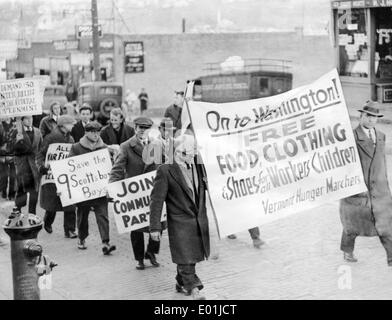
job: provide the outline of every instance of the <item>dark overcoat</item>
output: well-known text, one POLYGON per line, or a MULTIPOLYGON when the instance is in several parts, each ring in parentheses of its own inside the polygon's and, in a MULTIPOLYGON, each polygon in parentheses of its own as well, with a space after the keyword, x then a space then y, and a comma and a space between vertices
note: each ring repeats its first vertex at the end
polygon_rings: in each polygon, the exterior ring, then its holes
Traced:
POLYGON ((126 124, 123 124, 122 132, 121 135, 120 139, 120 143, 117 142, 116 134, 111 124, 109 124, 102 129, 100 134, 102 139, 105 144, 109 145, 113 145, 120 144, 128 140, 135 135, 135 132, 133 128, 126 124))
MULTIPOLYGON (((74 206, 70 206, 63 208, 61 202, 60 197, 57 196, 57 191, 55 183, 48 183, 40 186, 40 206, 45 210, 53 212, 62 211, 70 211, 74 210, 74 206)), ((39 172, 41 167, 45 167, 45 160, 49 146, 50 144, 57 143, 64 143, 73 144, 74 140, 70 134, 63 134, 58 127, 55 127, 51 133, 46 136, 43 140, 42 145, 36 159, 37 166, 39 172)), ((40 175, 40 179, 43 177, 40 175)))
POLYGON ((147 165, 143 160, 143 150, 144 148, 137 138, 134 136, 128 140, 120 145, 120 151, 118 156, 113 166, 110 174, 110 178, 109 182, 113 182, 118 181, 136 176, 152 171, 156 170, 156 164, 147 165))
POLYGON ((22 127, 22 131, 23 139, 16 141, 17 131, 18 130, 14 129, 11 134, 12 145, 11 148, 14 154, 14 160, 16 172, 18 188, 20 185, 24 188, 29 185, 33 180, 35 189, 38 193, 40 181, 39 175, 35 160, 38 153, 39 148, 42 143, 42 137, 40 132, 37 128, 33 127, 33 141, 29 141, 31 140, 22 127))
MULTIPOLYGON (((110 174, 109 183, 122 180, 143 174, 149 172, 156 170, 157 166, 154 163, 150 164, 146 164, 143 160, 143 150, 144 148, 137 138, 134 136, 128 140, 120 145, 120 151, 117 157, 113 166, 110 174)), ((134 230, 140 232, 149 232, 149 228, 147 227, 142 229, 134 230)), ((162 226, 163 230, 165 227, 165 223, 162 226)))
POLYGON ((43 118, 42 119, 39 126, 39 129, 43 138, 51 132, 57 126, 57 122, 56 121, 53 117, 52 114, 49 115, 43 118))
POLYGON ((177 129, 174 131, 176 131, 180 130, 182 126, 181 119, 182 112, 182 108, 174 104, 171 104, 165 111, 164 116, 165 118, 169 118, 172 120, 173 124, 173 126, 177 129))
POLYGON ((160 222, 163 203, 166 202, 169 243, 173 262, 177 264, 193 264, 202 261, 209 256, 210 248, 208 221, 206 210, 206 178, 204 168, 202 164, 197 164, 196 167, 198 175, 198 206, 193 199, 193 195, 192 191, 188 186, 178 164, 174 163, 172 164, 163 164, 158 169, 151 195, 150 210, 150 232, 160 231, 160 222))
POLYGON ((368 191, 341 200, 340 205, 340 215, 344 230, 349 234, 354 234, 362 236, 380 236, 387 235, 392 236, 392 198, 387 179, 387 170, 385 152, 385 134, 376 129, 376 146, 373 142, 366 134, 359 125, 354 131, 354 135, 358 150, 363 172, 364 178, 368 191))

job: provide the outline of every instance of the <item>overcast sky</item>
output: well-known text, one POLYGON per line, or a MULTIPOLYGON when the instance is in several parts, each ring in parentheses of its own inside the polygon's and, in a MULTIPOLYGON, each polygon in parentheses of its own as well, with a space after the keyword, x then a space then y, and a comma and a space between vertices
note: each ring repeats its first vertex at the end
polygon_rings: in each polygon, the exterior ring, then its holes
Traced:
MULTIPOLYGON (((113 0, 98 0, 98 13, 105 32, 130 33, 144 34, 149 33, 181 33, 181 20, 186 19, 186 32, 238 32, 261 31, 287 31, 292 30, 296 27, 303 27, 306 33, 325 33, 330 15, 330 0, 113 0), (110 19, 115 16, 115 23, 110 19)), ((22 32, 35 40, 48 38, 65 38, 67 34, 72 34, 75 25, 91 23, 90 0, 0 0, 0 35, 2 39, 16 37, 22 32)))

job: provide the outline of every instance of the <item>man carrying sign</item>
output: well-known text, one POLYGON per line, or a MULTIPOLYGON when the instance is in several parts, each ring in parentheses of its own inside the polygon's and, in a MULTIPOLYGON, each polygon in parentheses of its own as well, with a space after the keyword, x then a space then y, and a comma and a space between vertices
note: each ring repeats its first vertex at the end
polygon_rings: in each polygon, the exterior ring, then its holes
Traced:
MULTIPOLYGON (((74 206, 62 207, 61 201, 56 191, 56 187, 54 181, 50 183, 42 184, 40 191, 40 204, 43 209, 46 210, 44 218, 44 228, 48 233, 52 233, 52 227, 57 211, 64 211, 64 232, 66 238, 76 238, 77 236, 75 232, 76 218, 75 210, 74 206)), ((50 168, 45 162, 50 144, 73 144, 74 140, 70 134, 75 121, 71 116, 63 115, 58 118, 56 127, 44 139, 40 151, 37 156, 36 160, 39 172, 42 176, 47 174, 50 168)), ((65 158, 67 156, 66 151, 63 152, 65 158)), ((60 160, 60 158, 52 160, 60 160)))
MULTIPOLYGON (((108 207, 108 201, 106 196, 78 203, 77 206, 77 220, 79 241, 78 244, 78 248, 82 250, 86 249, 85 240, 88 236, 88 218, 91 208, 94 210, 98 226, 99 231, 103 245, 102 250, 105 255, 109 254, 117 248, 113 245, 109 245, 109 230, 108 207)), ((81 138, 79 142, 73 145, 70 152, 69 157, 81 155, 101 149, 107 148, 100 136, 101 125, 98 122, 94 121, 85 125, 85 135, 81 138)))
MULTIPOLYGON (((155 170, 157 166, 153 163, 148 166, 143 159, 143 149, 149 144, 148 135, 148 131, 153 124, 152 120, 146 117, 137 117, 134 122, 136 135, 120 145, 120 152, 113 166, 110 176, 109 182, 113 182, 140 175, 155 170)), ((130 236, 135 259, 138 263, 136 267, 139 271, 145 269, 144 259, 149 259, 153 266, 157 267, 160 265, 156 260, 155 254, 158 254, 160 245, 159 240, 154 241, 150 236, 146 252, 145 250, 144 237, 144 232, 149 232, 148 228, 142 228, 142 229, 131 231, 130 236)))

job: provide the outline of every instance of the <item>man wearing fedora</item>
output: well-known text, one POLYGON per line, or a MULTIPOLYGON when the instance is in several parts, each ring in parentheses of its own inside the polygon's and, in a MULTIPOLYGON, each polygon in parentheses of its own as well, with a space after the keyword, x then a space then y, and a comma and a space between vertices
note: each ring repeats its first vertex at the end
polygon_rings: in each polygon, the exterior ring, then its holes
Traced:
POLYGON ((146 147, 143 152, 143 159, 146 164, 156 163, 154 164, 159 165, 165 163, 173 163, 174 147, 174 132, 176 128, 173 125, 173 121, 169 118, 163 118, 160 123, 159 127, 158 127, 160 135, 150 143, 146 147))
MULTIPOLYGON (((64 223, 63 223, 65 238, 78 238, 75 232, 76 226, 76 219, 75 206, 62 207, 60 198, 57 194, 57 190, 54 181, 49 183, 41 184, 39 193, 40 197, 40 206, 45 210, 44 221, 44 229, 49 233, 53 233, 52 226, 56 216, 56 212, 60 211, 64 211, 64 223)), ((74 140, 71 135, 71 131, 75 122, 74 117, 67 115, 60 115, 57 120, 57 126, 48 134, 43 139, 43 141, 39 151, 36 157, 36 162, 40 175, 43 176, 47 174, 50 169, 50 165, 45 164, 47 153, 50 145, 56 143, 69 144, 73 144, 74 140)))
POLYGON ((354 131, 354 135, 357 146, 365 181, 368 191, 341 200, 340 205, 340 215, 343 227, 341 243, 341 250, 343 251, 345 261, 350 262, 357 262, 357 258, 353 254, 356 236, 378 236, 387 253, 387 261, 389 266, 392 266, 392 198, 388 183, 385 152, 385 134, 376 129, 376 124, 379 118, 383 116, 380 112, 376 102, 368 101, 361 110, 360 122, 358 126, 354 131))

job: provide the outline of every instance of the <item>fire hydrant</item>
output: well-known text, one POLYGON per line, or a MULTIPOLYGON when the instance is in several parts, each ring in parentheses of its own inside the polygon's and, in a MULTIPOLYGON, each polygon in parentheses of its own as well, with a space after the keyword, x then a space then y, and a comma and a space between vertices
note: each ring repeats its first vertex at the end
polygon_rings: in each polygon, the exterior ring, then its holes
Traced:
POLYGON ((39 276, 50 273, 51 269, 57 264, 50 262, 47 256, 42 259, 42 247, 37 241, 37 236, 43 225, 42 221, 38 216, 31 214, 23 214, 16 207, 4 223, 3 227, 5 231, 11 238, 11 253, 13 280, 14 300, 40 300, 40 292, 38 284, 39 276), (48 265, 43 268, 41 259, 48 265))

